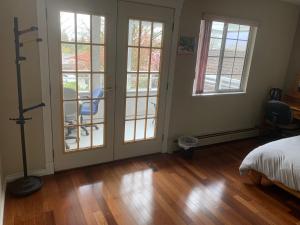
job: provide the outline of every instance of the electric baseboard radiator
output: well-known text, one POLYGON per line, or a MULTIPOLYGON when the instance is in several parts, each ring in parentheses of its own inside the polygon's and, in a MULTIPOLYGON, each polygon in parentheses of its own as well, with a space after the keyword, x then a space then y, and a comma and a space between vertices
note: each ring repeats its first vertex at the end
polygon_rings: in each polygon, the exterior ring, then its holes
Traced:
POLYGON ((200 140, 200 146, 208 145, 213 144, 219 143, 226 142, 243 139, 259 136, 259 130, 258 126, 253 128, 241 129, 228 131, 220 132, 209 134, 201 135, 196 137, 200 140))
MULTIPOLYGON (((260 132, 258 127, 254 127, 252 128, 240 129, 220 132, 196 136, 199 140, 199 145, 197 146, 203 146, 221 143, 244 139, 255 137, 259 136, 260 132)), ((177 140, 173 143, 177 145, 177 140)), ((177 148, 178 150, 178 145, 177 148)))

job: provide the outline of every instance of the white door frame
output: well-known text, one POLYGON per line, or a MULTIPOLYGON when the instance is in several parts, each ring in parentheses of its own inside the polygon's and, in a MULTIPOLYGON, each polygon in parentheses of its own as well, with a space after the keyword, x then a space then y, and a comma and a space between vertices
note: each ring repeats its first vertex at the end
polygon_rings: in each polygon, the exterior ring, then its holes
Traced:
MULTIPOLYGON (((38 172, 39 175, 54 174, 53 147, 52 143, 53 139, 52 130, 51 99, 50 76, 48 52, 47 16, 46 9, 46 0, 37 0, 36 6, 37 10, 37 24, 39 28, 38 34, 44 41, 39 43, 40 68, 41 78, 42 100, 46 105, 43 109, 43 129, 44 139, 45 161, 45 167, 38 171, 34 171, 34 174, 38 172)), ((177 48, 179 25, 181 11, 184 0, 129 0, 129 2, 133 2, 173 8, 175 13, 174 18, 174 25, 171 43, 171 53, 169 67, 168 82, 168 87, 166 99, 165 119, 164 128, 164 137, 162 149, 163 154, 168 152, 168 138, 170 118, 173 84, 175 68, 175 64, 177 48)))

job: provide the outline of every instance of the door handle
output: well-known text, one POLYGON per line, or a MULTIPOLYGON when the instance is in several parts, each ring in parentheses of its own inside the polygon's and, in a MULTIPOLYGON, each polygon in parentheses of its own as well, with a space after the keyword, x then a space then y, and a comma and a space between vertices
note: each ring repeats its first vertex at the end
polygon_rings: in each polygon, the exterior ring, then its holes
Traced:
POLYGON ((107 87, 109 88, 105 88, 104 91, 105 92, 112 91, 114 89, 111 87, 107 87))

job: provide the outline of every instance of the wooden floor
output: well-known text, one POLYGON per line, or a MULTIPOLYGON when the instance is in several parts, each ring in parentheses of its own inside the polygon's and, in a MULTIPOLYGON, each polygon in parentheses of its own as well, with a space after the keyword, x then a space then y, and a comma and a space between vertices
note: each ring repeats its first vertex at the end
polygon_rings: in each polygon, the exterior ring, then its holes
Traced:
POLYGON ((45 184, 42 190, 27 198, 18 199, 7 196, 5 207, 5 225, 78 225, 121 224, 125 225, 146 224, 180 225, 189 224, 237 224, 241 225, 252 224, 300 224, 300 201, 294 197, 274 186, 255 186, 245 177, 240 176, 238 170, 239 165, 244 156, 257 145, 257 140, 246 140, 207 147, 196 153, 193 160, 183 159, 179 154, 169 155, 157 155, 132 159, 58 173, 52 176, 43 177, 45 184))

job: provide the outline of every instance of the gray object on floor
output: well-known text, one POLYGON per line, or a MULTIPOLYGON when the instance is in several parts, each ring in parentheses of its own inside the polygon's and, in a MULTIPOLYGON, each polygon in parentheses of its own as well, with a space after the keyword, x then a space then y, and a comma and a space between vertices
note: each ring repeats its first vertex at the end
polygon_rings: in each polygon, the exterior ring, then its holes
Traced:
POLYGON ((285 137, 290 136, 292 136, 300 134, 300 126, 298 122, 293 119, 293 115, 292 111, 289 106, 285 103, 280 101, 275 100, 271 100, 267 102, 266 111, 266 119, 267 123, 271 125, 272 131, 272 135, 277 135, 285 137))

